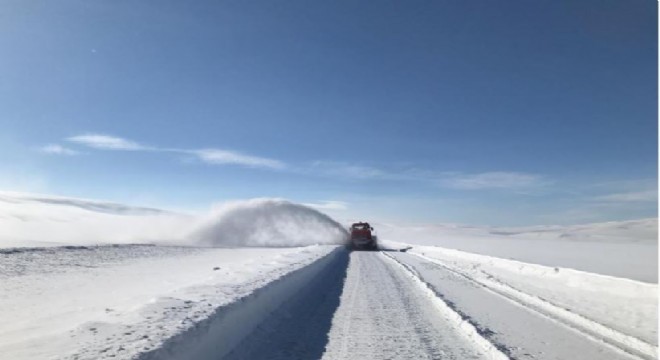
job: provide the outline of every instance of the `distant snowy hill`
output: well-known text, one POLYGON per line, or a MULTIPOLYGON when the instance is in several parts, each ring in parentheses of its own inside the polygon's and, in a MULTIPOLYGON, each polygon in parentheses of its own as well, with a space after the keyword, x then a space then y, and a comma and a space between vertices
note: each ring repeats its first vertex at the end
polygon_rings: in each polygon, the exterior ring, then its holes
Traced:
POLYGON ((0 247, 51 246, 104 244, 115 243, 150 242, 155 240, 172 241, 181 237, 186 224, 190 222, 190 216, 150 208, 130 206, 101 201, 61 197, 48 195, 8 192, 0 192, 0 247))

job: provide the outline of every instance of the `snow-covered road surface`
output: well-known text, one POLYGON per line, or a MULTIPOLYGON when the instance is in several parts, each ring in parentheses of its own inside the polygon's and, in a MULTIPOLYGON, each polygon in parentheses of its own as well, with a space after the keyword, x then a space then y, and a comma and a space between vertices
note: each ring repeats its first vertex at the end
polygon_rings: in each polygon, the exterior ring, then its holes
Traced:
POLYGON ((434 247, 416 247, 409 251, 349 252, 340 247, 210 249, 129 245, 113 246, 0 250, 0 351, 4 359, 138 359, 142 360, 273 359, 584 359, 657 359, 657 285, 565 269, 548 267, 434 247))
POLYGON ((335 314, 324 359, 472 359, 489 358, 487 354, 489 349, 480 347, 484 343, 474 342, 445 309, 439 308, 432 297, 411 278, 410 274, 379 252, 352 252, 340 308, 335 314))
MULTIPOLYGON (((352 252, 340 307, 335 314, 324 359, 468 359, 472 358, 535 359, 559 360, 564 359, 654 359, 657 355, 657 346, 642 339, 604 325, 601 318, 592 319, 572 312, 539 297, 532 290, 528 293, 508 287, 490 275, 491 284, 471 275, 459 262, 450 267, 427 257, 401 252, 352 252)), ((626 329, 625 323, 618 328, 626 329)))
MULTIPOLYGON (((415 272, 421 280, 428 284, 440 298, 448 304, 468 322, 474 325, 482 336, 493 344, 509 357, 515 359, 544 359, 553 360, 578 358, 586 360, 609 359, 655 359, 656 350, 653 346, 633 337, 615 331, 602 325, 596 330, 571 319, 563 319, 552 311, 560 311, 549 302, 543 306, 535 303, 530 299, 540 300, 530 294, 519 294, 521 300, 495 287, 486 286, 458 269, 444 266, 411 254, 392 253, 392 257, 415 272), (612 331, 624 338, 623 340, 611 335, 612 331)), ((598 324, 585 318, 580 318, 591 325, 598 324)))

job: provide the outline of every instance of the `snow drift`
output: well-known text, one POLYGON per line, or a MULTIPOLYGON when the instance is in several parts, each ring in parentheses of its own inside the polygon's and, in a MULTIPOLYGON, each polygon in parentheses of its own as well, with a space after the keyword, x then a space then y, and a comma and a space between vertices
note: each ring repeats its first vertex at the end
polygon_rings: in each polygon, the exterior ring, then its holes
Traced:
POLYGON ((213 210, 188 237, 195 244, 207 246, 267 246, 301 246, 313 244, 341 244, 347 238, 347 232, 341 225, 323 213, 306 206, 278 199, 255 199, 225 204, 213 210))

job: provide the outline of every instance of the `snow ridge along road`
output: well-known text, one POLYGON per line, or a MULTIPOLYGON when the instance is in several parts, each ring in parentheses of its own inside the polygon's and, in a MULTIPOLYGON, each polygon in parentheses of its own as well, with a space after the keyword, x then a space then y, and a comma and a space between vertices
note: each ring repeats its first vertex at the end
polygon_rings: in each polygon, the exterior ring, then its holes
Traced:
POLYGON ((385 254, 395 265, 400 267, 408 273, 413 282, 417 284, 421 290, 431 298, 438 309, 448 321, 448 326, 454 327, 470 340, 475 346, 483 349, 490 359, 503 360, 511 360, 496 344, 489 341, 485 335, 481 333, 479 328, 477 328, 463 317, 463 315, 456 311, 437 294, 430 285, 420 278, 418 273, 412 268, 398 261, 392 256, 385 254))
POLYGON ((195 360, 218 359, 311 359, 319 357, 323 349, 331 315, 338 305, 338 299, 348 260, 348 252, 342 248, 337 248, 329 254, 310 264, 284 275, 230 304, 216 309, 212 315, 166 341, 158 348, 141 354, 138 359, 142 360, 185 359, 195 360))
POLYGON ((439 260, 430 258, 419 254, 414 255, 427 261, 438 265, 445 269, 463 277, 470 281, 475 283, 520 305, 582 333, 583 336, 592 337, 597 341, 601 341, 617 349, 637 356, 643 359, 656 359, 658 354, 657 347, 633 336, 628 335, 568 310, 564 309, 536 296, 528 294, 492 277, 480 278, 470 276, 470 274, 439 260))
POLYGON ((527 304, 507 293, 495 291, 463 274, 416 255, 404 253, 391 253, 393 258, 415 273, 423 283, 427 283, 434 293, 471 324, 486 338, 509 357, 513 359, 551 359, 556 360, 577 358, 586 360, 615 359, 649 359, 654 358, 635 349, 623 348, 607 342, 602 339, 564 321, 559 321, 554 314, 547 314, 547 308, 527 304))
MULTIPOLYGON (((170 354, 179 354, 179 359, 190 359, 204 338, 202 328, 211 322, 206 320, 220 314, 239 313, 243 305, 249 305, 258 294, 271 300, 248 320, 259 322, 277 303, 276 293, 269 291, 288 283, 278 291, 279 299, 295 296, 320 269, 346 269, 346 265, 330 261, 346 251, 335 246, 314 246, 295 248, 200 248, 133 245, 13 249, 0 251, 0 359, 51 359, 134 359, 140 355, 146 357, 151 352, 165 358, 170 354)), ((245 318, 237 323, 225 323, 224 329, 229 335, 214 340, 227 348, 243 339, 231 337, 251 331, 245 318)))

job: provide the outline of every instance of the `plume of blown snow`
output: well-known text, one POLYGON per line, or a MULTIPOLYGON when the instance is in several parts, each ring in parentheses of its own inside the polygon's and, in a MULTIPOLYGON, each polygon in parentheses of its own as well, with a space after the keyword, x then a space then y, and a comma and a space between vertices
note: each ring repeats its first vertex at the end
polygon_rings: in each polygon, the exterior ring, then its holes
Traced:
POLYGON ((346 233, 342 226, 327 216, 318 211, 305 206, 278 199, 261 199, 232 202, 218 206, 202 214, 182 214, 151 208, 131 206, 95 200, 71 198, 58 196, 0 191, 0 248, 141 243, 166 245, 235 247, 246 246, 301 246, 313 244, 339 244, 345 239, 346 233))
POLYGON ((342 244, 348 235, 344 227, 328 216, 312 208, 280 199, 253 199, 249 200, 226 203, 216 207, 198 225, 187 238, 194 244, 203 246, 226 247, 278 247, 303 246, 317 244, 342 244))

